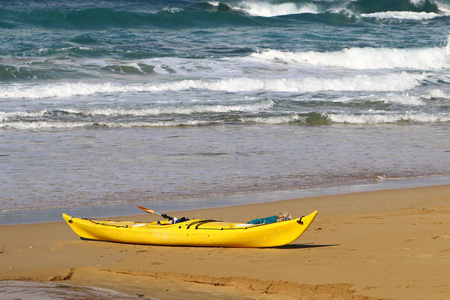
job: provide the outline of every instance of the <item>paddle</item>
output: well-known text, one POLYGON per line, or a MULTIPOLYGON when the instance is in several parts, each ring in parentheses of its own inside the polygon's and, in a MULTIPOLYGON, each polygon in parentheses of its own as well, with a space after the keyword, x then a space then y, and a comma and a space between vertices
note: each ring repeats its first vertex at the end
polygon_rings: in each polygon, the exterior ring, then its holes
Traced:
POLYGON ((165 214, 163 214, 156 212, 153 210, 136 204, 137 207, 147 213, 151 214, 155 214, 167 219, 172 220, 175 218, 169 216, 165 214))

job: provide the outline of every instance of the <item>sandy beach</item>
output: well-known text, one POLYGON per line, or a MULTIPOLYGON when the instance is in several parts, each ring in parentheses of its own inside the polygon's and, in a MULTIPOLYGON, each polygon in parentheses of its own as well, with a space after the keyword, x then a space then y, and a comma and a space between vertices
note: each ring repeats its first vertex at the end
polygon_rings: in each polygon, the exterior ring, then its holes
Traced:
MULTIPOLYGON (((319 214, 309 229, 294 243, 279 248, 253 249, 145 246, 81 240, 63 221, 50 223, 0 226, 0 279, 11 284, 10 280, 44 281, 57 284, 62 294, 76 287, 104 288, 127 294, 132 298, 183 299, 450 299, 450 185, 368 192, 288 200, 267 203, 179 212, 171 215, 242 222, 250 219, 287 211, 296 216, 306 215, 317 209, 319 214)), ((149 221, 157 220, 155 215, 142 214, 136 216, 118 217, 110 219, 149 221)), ((112 299, 116 296, 105 291, 102 296, 112 299)), ((100 299, 98 293, 88 299, 100 299)))

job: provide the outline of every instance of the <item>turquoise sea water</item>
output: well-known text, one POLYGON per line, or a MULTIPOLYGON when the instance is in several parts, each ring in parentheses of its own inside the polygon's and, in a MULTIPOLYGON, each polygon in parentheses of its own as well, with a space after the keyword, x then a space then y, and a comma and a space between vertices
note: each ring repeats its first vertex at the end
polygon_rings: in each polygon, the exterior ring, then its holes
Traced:
POLYGON ((175 1, 8 1, 0 0, 0 210, 11 216, 25 210, 89 206, 163 199, 182 199, 202 196, 299 189, 391 179, 441 176, 450 174, 450 2, 441 0, 355 1, 175 1))

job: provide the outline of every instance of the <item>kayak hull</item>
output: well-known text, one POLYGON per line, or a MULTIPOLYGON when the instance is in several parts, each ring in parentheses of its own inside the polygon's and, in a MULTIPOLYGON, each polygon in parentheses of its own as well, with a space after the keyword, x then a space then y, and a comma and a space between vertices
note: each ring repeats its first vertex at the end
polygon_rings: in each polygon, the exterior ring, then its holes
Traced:
POLYGON ((116 221, 75 218, 63 213, 63 217, 76 234, 85 239, 137 244, 180 246, 238 247, 274 247, 286 245, 294 241, 302 235, 310 225, 317 214, 317 210, 309 215, 290 220, 261 225, 233 223, 211 220, 205 220, 197 219, 175 224, 162 225, 157 222, 148 223, 144 222, 116 221))

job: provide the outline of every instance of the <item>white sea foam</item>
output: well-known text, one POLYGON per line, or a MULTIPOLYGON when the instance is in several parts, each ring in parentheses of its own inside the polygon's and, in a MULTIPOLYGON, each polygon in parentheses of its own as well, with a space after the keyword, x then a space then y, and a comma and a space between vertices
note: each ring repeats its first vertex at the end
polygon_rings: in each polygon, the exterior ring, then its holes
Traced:
POLYGON ((447 56, 450 56, 450 33, 447 37, 447 43, 445 47, 445 52, 447 56))
POLYGON ((352 77, 326 78, 319 77, 309 77, 301 79, 268 79, 264 80, 260 79, 241 78, 229 79, 211 83, 204 83, 206 88, 213 90, 240 91, 263 91, 286 92, 308 92, 331 91, 404 91, 416 87, 425 76, 422 74, 411 74, 404 72, 399 73, 382 75, 359 75, 352 77))
POLYGON ((4 128, 26 130, 42 129, 53 128, 77 128, 81 127, 92 126, 92 123, 84 122, 48 122, 44 121, 32 122, 26 122, 20 121, 18 122, 4 122, 0 123, 0 128, 4 128))
POLYGON ((426 1, 424 0, 409 0, 411 1, 409 2, 417 7, 421 5, 424 5, 422 4, 426 1))
POLYGON ((269 100, 258 103, 233 105, 200 105, 188 107, 164 107, 148 109, 123 109, 101 108, 89 110, 69 109, 62 109, 60 110, 72 114, 81 114, 93 116, 133 116, 137 117, 146 116, 155 116, 167 114, 189 115, 192 114, 217 113, 240 112, 255 112, 270 109, 274 104, 272 100, 269 100))
MULTIPOLYGON (((242 0, 231 6, 232 9, 244 11, 250 15, 265 17, 272 17, 306 13, 317 14, 325 12, 325 11, 319 9, 312 1, 308 3, 296 3, 292 2, 276 3, 268 1, 246 0, 242 0)), ((387 19, 423 20, 427 20, 442 16, 444 15, 432 12, 397 11, 386 11, 359 15, 362 17, 368 18, 387 19)), ((338 13, 346 12, 349 15, 353 15, 353 12, 348 10, 344 5, 338 5, 328 11, 338 13)), ((435 2, 441 12, 447 15, 450 13, 450 9, 448 4, 438 1, 435 2)), ((423 0, 411 0, 411 3, 418 7, 422 4, 423 0)), ((211 5, 218 6, 218 2, 207 2, 211 5)))
POLYGON ((299 115, 297 114, 291 114, 293 115, 283 116, 263 117, 242 118, 240 120, 245 123, 249 122, 254 123, 266 124, 271 125, 284 124, 296 122, 300 120, 301 119, 299 115))
POLYGON ((387 103, 397 104, 409 106, 421 106, 426 105, 426 103, 420 99, 418 97, 407 94, 389 94, 384 96, 381 100, 387 103))
POLYGON ((14 111, 10 112, 0 111, 0 119, 3 115, 4 118, 12 118, 16 117, 31 118, 41 117, 44 116, 44 115, 49 112, 46 110, 41 110, 39 111, 34 111, 36 112, 28 111, 14 111))
POLYGON ((379 75, 358 75, 353 77, 325 78, 310 77, 299 79, 292 78, 282 79, 256 79, 243 77, 241 78, 234 78, 215 81, 201 81, 186 80, 170 85, 162 85, 153 87, 158 90, 168 90, 199 89, 216 90, 232 92, 245 92, 262 91, 285 92, 307 92, 330 91, 401 91, 410 89, 416 87, 425 76, 422 74, 413 74, 402 72, 393 74, 379 75))
POLYGON ((450 116, 441 115, 421 114, 410 114, 407 113, 403 114, 364 114, 360 115, 342 114, 330 114, 326 116, 333 122, 337 123, 360 124, 383 124, 387 123, 410 122, 426 123, 445 122, 450 122, 450 116))
POLYGON ((78 128, 94 126, 100 126, 112 128, 124 128, 147 127, 166 127, 189 126, 197 126, 202 125, 208 123, 206 121, 198 120, 189 120, 185 121, 167 121, 145 122, 50 122, 46 121, 28 122, 4 122, 0 123, 0 129, 3 128, 26 130, 46 129, 53 128, 53 129, 62 128, 68 129, 73 128, 78 128))
POLYGON ((386 19, 392 19, 413 20, 427 20, 443 16, 440 14, 435 13, 431 12, 423 12, 401 11, 388 11, 386 12, 381 12, 366 14, 361 14, 361 17, 369 18, 386 19))
MULTIPOLYGON (((90 122, 36 121, 32 122, 3 120, 0 124, 0 129, 38 130, 43 129, 68 129, 98 126, 113 128, 159 127, 197 126, 205 125, 213 121, 198 120, 192 119, 191 120, 175 121, 161 121, 147 122, 143 121, 123 122, 90 122)), ((424 113, 399 113, 387 114, 382 111, 370 111, 363 114, 337 113, 322 114, 322 116, 334 123, 349 124, 363 124, 367 125, 374 124, 389 124, 402 122, 425 123, 446 123, 450 122, 450 114, 437 115, 424 113)), ((307 118, 295 113, 289 115, 275 116, 267 116, 249 117, 239 118, 242 123, 255 123, 273 125, 294 123, 307 118)))
POLYGON ((17 85, 0 89, 0 99, 21 98, 37 99, 54 98, 81 97, 98 94, 130 93, 139 92, 153 92, 176 91, 195 89, 199 89, 215 91, 240 92, 266 91, 279 92, 307 92, 330 91, 404 91, 418 86, 427 75, 403 72, 381 75, 359 75, 352 77, 324 78, 320 77, 269 79, 257 79, 244 77, 216 80, 185 80, 156 84, 145 83, 126 85, 118 83, 58 83, 43 85, 17 85))
POLYGON ((450 99, 450 93, 447 93, 439 89, 435 89, 424 92, 419 96, 423 99, 429 100, 432 99, 450 99))
POLYGON ((0 87, 0 99, 18 98, 41 99, 59 97, 61 98, 77 96, 82 96, 105 93, 130 91, 133 90, 133 86, 124 86, 113 84, 109 82, 105 83, 82 83, 84 82, 72 83, 67 82, 63 83, 55 83, 36 85, 22 85, 20 84, 4 86, 0 87))
MULTIPOLYGON (((426 105, 426 101, 423 100, 428 100, 431 98, 429 92, 425 92, 417 95, 411 95, 408 93, 392 93, 372 94, 353 96, 345 96, 332 99, 327 99, 327 101, 338 103, 361 102, 383 102, 389 104, 396 104, 408 106, 422 106, 426 105)), ((324 101, 323 99, 319 99, 319 101, 324 101)), ((432 94, 438 94, 437 93, 432 94)))
MULTIPOLYGON (((386 124, 402 122, 430 123, 445 122, 450 122, 450 115, 440 115, 440 116, 422 113, 423 114, 407 114, 409 113, 401 114, 385 114, 381 112, 372 112, 370 113, 358 115, 354 114, 322 114, 324 118, 326 118, 335 123, 350 124, 386 124)), ((294 123, 306 118, 297 114, 293 114, 288 116, 259 117, 249 118, 241 118, 241 122, 252 122, 272 125, 294 123)))
POLYGON ((39 111, 31 112, 25 111, 14 111, 10 112, 0 111, 0 122, 6 122, 12 119, 19 118, 31 118, 31 119, 40 117, 44 116, 47 112, 47 110, 41 110, 39 111))
POLYGON ((238 10, 241 10, 253 16, 270 17, 286 15, 306 13, 310 13, 315 14, 319 13, 318 7, 312 3, 306 3, 301 5, 294 3, 274 3, 263 1, 240 1, 237 5, 231 8, 238 10))
POLYGON ((285 52, 277 50, 269 50, 252 54, 250 57, 265 61, 286 63, 290 64, 306 64, 330 67, 337 67, 353 69, 415 69, 419 70, 440 69, 446 69, 450 67, 450 57, 445 47, 403 49, 387 48, 350 48, 332 52, 316 52, 312 51, 306 52, 285 52))
POLYGON ((120 299, 127 300, 137 298, 134 296, 129 296, 116 291, 103 288, 98 288, 74 286, 65 283, 63 284, 59 282, 39 282, 27 280, 26 281, 13 280, 9 281, 0 281, 0 289, 2 292, 2 300, 25 299, 39 299, 43 300, 60 299, 106 299, 115 300, 120 299))
POLYGON ((209 4, 212 6, 218 7, 220 4, 220 2, 218 1, 208 1, 208 5, 209 4))
POLYGON ((164 6, 163 11, 166 11, 170 13, 178 13, 184 10, 182 9, 184 8, 172 7, 165 7, 164 6))

